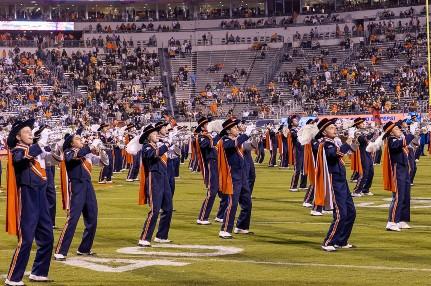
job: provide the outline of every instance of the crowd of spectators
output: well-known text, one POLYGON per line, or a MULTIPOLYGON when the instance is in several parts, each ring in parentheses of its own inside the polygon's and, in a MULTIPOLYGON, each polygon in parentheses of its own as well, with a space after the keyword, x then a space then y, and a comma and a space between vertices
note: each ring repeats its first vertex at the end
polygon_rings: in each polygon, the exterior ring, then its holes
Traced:
POLYGON ((152 32, 174 32, 179 31, 181 27, 179 21, 175 21, 170 25, 162 25, 160 24, 156 26, 152 22, 139 24, 133 23, 135 22, 129 23, 122 23, 115 26, 115 28, 111 27, 111 25, 104 25, 104 26, 100 23, 97 24, 94 30, 91 24, 87 27, 89 32, 104 33, 129 33, 152 32))
POLYGON ((42 48, 57 47, 61 47, 66 46, 70 43, 78 43, 82 38, 82 33, 76 32, 37 32, 39 33, 31 32, 27 32, 5 31, 0 33, 0 46, 4 46, 13 47, 17 46, 20 47, 38 47, 42 48))
MULTIPOLYGON (((307 35, 295 34, 293 39, 302 40, 301 48, 321 49, 321 56, 308 58, 308 65, 297 67, 294 72, 283 72, 278 75, 277 82, 270 82, 264 91, 255 85, 247 86, 243 84, 250 71, 235 69, 231 72, 224 71, 223 64, 215 64, 208 67, 208 72, 220 72, 220 79, 214 83, 208 83, 195 97, 178 103, 178 108, 183 114, 196 115, 192 110, 210 104, 220 107, 237 103, 245 103, 255 106, 263 113, 273 112, 273 106, 284 106, 283 97, 284 87, 301 106, 310 106, 310 112, 337 114, 341 112, 366 112, 373 107, 385 111, 405 109, 405 102, 413 102, 411 108, 417 105, 417 100, 423 100, 428 91, 427 72, 423 63, 426 35, 414 8, 400 12, 399 18, 411 18, 405 23, 392 19, 396 16, 386 11, 379 14, 380 21, 368 22, 365 27, 360 23, 351 28, 335 14, 305 16, 304 23, 314 26, 307 35), (319 24, 336 21, 335 36, 344 38, 342 44, 344 49, 351 49, 351 61, 339 65, 328 60, 331 56, 326 49, 321 47, 319 41, 323 34, 319 32, 319 24), (351 42, 350 35, 365 35, 366 41, 355 50, 351 42), (379 65, 387 59, 397 64, 391 71, 379 65), (400 42, 396 34, 404 34, 404 40, 400 42), (378 43, 394 42, 382 48, 378 43)), ((0 68, 0 108, 6 110, 16 108, 40 117, 58 116, 69 121, 79 120, 74 115, 77 111, 84 115, 79 119, 97 122, 108 119, 125 120, 132 118, 147 120, 141 114, 155 114, 166 109, 166 94, 160 80, 159 61, 158 54, 147 52, 144 47, 137 46, 132 37, 128 40, 116 33, 151 31, 171 31, 180 29, 179 22, 173 22, 171 27, 157 26, 150 22, 139 26, 133 23, 118 24, 113 30, 111 26, 96 25, 95 32, 108 34, 82 40, 81 35, 74 33, 18 33, 4 32, 0 33, 0 45, 17 46, 15 50, 1 55, 0 68), (63 48, 68 41, 81 41, 88 50, 68 54, 63 48), (31 40, 40 49, 34 54, 21 52, 18 47, 31 40), (45 49, 53 46, 60 48, 55 50, 45 49)), ((278 22, 274 18, 222 21, 222 29, 246 29, 284 25, 295 22, 293 17, 278 22)), ((172 37, 168 44, 168 54, 171 58, 189 56, 192 50, 191 40, 177 40, 172 37)), ((173 76, 174 91, 189 81, 195 86, 196 76, 187 64, 179 68, 173 76)), ((291 63, 298 57, 304 57, 299 49, 282 57, 284 61, 291 63)), ((226 32, 225 43, 241 43, 241 36, 226 32)), ((213 45, 215 40, 210 31, 201 36, 204 44, 213 45)), ((260 58, 265 59, 266 46, 259 43, 255 49, 260 52, 260 58)), ((259 15, 259 10, 243 9, 240 13, 259 15)), ((154 35, 147 45, 155 45, 156 41, 154 35)), ((276 33, 271 39, 277 41, 279 37, 276 33)), ((257 35, 253 40, 258 43, 257 35)))
POLYGON ((190 55, 192 52, 192 44, 190 40, 184 40, 181 42, 180 40, 176 40, 172 37, 171 37, 168 42, 168 54, 170 58, 175 58, 176 56, 185 57, 185 55, 190 55))
MULTIPOLYGON (((384 46, 368 45, 361 45, 353 51, 349 61, 339 66, 331 61, 327 52, 322 51, 320 57, 313 57, 308 66, 297 66, 294 72, 283 72, 278 75, 278 83, 284 86, 290 87, 292 97, 303 106, 309 106, 309 112, 323 113, 328 112, 335 114, 342 112, 360 113, 369 111, 371 107, 378 106, 381 111, 402 110, 409 110, 417 105, 417 101, 424 100, 428 93, 427 71, 425 65, 426 54, 425 50, 426 42, 424 33, 414 35, 406 33, 403 41, 395 41, 384 46), (381 61, 391 61, 390 66, 381 67, 381 61)), ((285 62, 294 62, 295 57, 301 57, 305 55, 296 53, 292 55, 286 53, 283 58, 285 62)))
POLYGON ((89 52, 79 51, 69 54, 64 50, 54 50, 40 49, 35 53, 21 52, 19 48, 7 53, 3 51, 0 63, 0 104, 4 111, 9 110, 14 112, 19 111, 29 112, 33 116, 47 119, 54 116, 59 117, 67 124, 73 124, 75 119, 84 122, 99 123, 103 121, 132 119, 137 120, 144 120, 142 114, 153 114, 157 116, 165 109, 166 101, 159 77, 159 60, 157 54, 152 54, 138 47, 133 50, 122 48, 112 51, 102 58, 97 49, 89 52), (80 113, 79 117, 74 118, 73 114, 80 113), (84 86, 84 91, 79 89, 84 86))
MULTIPOLYGON (((215 19, 244 18, 256 18, 268 16, 279 16, 285 14, 278 10, 266 13, 263 6, 259 5, 255 7, 240 4, 238 7, 234 2, 231 12, 228 6, 215 7, 214 5, 207 5, 199 3, 199 7, 190 7, 182 5, 176 6, 175 4, 168 7, 162 7, 165 5, 159 5, 158 12, 155 5, 137 8, 133 7, 127 7, 116 5, 98 5, 87 10, 83 8, 77 10, 75 6, 69 7, 55 6, 47 7, 34 5, 33 7, 16 5, 13 12, 4 9, 0 15, 0 20, 34 20, 57 21, 100 22, 130 22, 178 20, 215 19), (191 12, 191 9, 199 10, 195 18, 191 12)), ((332 16, 328 16, 336 13, 352 11, 358 11, 370 9, 386 9, 404 6, 409 7, 415 5, 424 5, 426 0, 392 0, 380 2, 366 2, 345 0, 335 3, 336 4, 322 1, 311 4, 305 1, 301 14, 316 15, 317 19, 308 18, 311 24, 315 25, 314 21, 325 21, 320 14, 324 14, 327 19, 332 16)), ((397 16, 392 11, 386 10, 380 14, 384 18, 392 18, 397 16)), ((398 17, 411 17, 410 9, 400 12, 398 17)), ((285 15, 291 15, 291 11, 286 10, 285 15)), ((335 21, 331 18, 331 22, 335 21)))

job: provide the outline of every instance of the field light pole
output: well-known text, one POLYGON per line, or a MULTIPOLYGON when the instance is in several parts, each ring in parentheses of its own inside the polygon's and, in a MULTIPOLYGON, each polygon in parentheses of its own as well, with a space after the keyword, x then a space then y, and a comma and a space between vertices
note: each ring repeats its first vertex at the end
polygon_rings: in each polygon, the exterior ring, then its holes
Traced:
POLYGON ((430 23, 429 8, 429 0, 426 0, 426 6, 425 4, 426 10, 426 24, 427 44, 427 57, 428 77, 428 94, 429 98, 428 105, 428 113, 430 120, 431 118, 431 90, 430 86, 431 78, 431 66, 430 59, 431 61, 430 42, 430 26, 429 21, 430 23))

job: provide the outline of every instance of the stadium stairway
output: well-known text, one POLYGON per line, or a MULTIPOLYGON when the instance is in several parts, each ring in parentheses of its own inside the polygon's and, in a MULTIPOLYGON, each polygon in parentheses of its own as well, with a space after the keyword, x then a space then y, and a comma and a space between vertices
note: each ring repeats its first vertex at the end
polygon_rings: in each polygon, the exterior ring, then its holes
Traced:
MULTIPOLYGON (((196 72, 196 66, 193 65, 193 55, 186 55, 183 57, 178 56, 170 59, 171 67, 172 78, 175 79, 178 74, 180 67, 189 67, 189 75, 196 72)), ((183 101, 187 102, 192 94, 194 89, 190 81, 191 80, 184 81, 180 80, 180 82, 177 87, 175 91, 175 98, 177 103, 183 101)))

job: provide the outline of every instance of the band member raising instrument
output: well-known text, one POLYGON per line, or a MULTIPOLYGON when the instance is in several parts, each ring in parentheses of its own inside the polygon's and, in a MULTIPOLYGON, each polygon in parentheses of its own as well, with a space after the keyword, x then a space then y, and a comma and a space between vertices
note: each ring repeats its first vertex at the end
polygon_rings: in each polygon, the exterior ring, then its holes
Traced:
POLYGON ((290 131, 287 126, 284 126, 283 124, 279 127, 277 135, 278 141, 278 146, 280 157, 280 163, 279 167, 282 168, 287 168, 288 166, 288 136, 290 131))
POLYGON ((32 129, 34 124, 34 119, 30 119, 25 121, 18 121, 13 124, 7 139, 7 144, 9 148, 8 158, 7 179, 7 205, 6 230, 9 234, 18 236, 18 245, 13 256, 7 276, 6 275, 5 285, 24 285, 22 280, 29 258, 34 238, 38 246, 32 270, 29 279, 33 281, 47 282, 53 246, 53 235, 52 222, 49 211, 49 207, 46 193, 47 183, 46 173, 43 160, 45 154, 40 145, 33 141, 32 129))
MULTIPOLYGON (((141 163, 141 152, 138 152, 134 154, 130 154, 127 150, 127 147, 125 150, 126 155, 125 156, 125 161, 129 170, 127 176, 126 181, 129 182, 137 181, 138 179, 139 171, 141 163)), ((134 137, 133 137, 132 133, 136 127, 132 124, 128 124, 126 130, 125 138, 126 146, 129 144, 134 137)))
POLYGON ((56 201, 55 178, 55 169, 57 162, 55 160, 50 146, 46 146, 48 143, 47 133, 49 132, 45 124, 37 128, 33 129, 34 133, 34 143, 39 142, 43 149, 47 153, 44 159, 47 178, 47 185, 46 194, 47 192, 48 205, 53 228, 55 228, 56 206, 56 201))
POLYGON ((277 166, 277 156, 278 140, 275 132, 270 125, 269 127, 268 125, 267 130, 265 136, 266 136, 265 141, 266 139, 266 146, 265 148, 270 151, 270 156, 268 164, 269 167, 273 167, 277 166))
POLYGON ((154 230, 156 226, 160 210, 163 210, 160 215, 159 227, 154 241, 158 243, 168 243, 172 242, 168 238, 173 209, 172 202, 172 195, 169 184, 167 166, 167 152, 169 148, 169 144, 160 142, 160 136, 159 134, 160 126, 157 128, 152 125, 148 125, 143 131, 138 143, 143 144, 142 149, 142 161, 140 181, 139 204, 142 205, 148 203, 150 208, 137 246, 146 247, 151 246, 151 242, 154 230))
POLYGON ((265 157, 265 147, 266 137, 264 133, 258 135, 258 142, 257 155, 255 161, 257 164, 261 164, 264 161, 265 157))
POLYGON ((385 139, 382 155, 383 163, 383 177, 384 189, 392 192, 392 201, 390 205, 388 221, 386 227, 387 230, 394 231, 399 231, 402 229, 409 229, 410 227, 408 223, 410 220, 410 179, 408 153, 408 146, 414 138, 414 136, 410 134, 406 136, 403 134, 399 126, 390 121, 384 125, 383 130, 384 132, 383 139, 385 139))
POLYGON ((299 122, 299 116, 294 115, 290 117, 289 124, 290 134, 289 132, 288 142, 290 150, 294 150, 289 152, 288 157, 294 157, 294 173, 291 182, 290 191, 294 192, 298 191, 298 186, 300 190, 301 189, 307 189, 307 177, 304 173, 304 167, 303 169, 304 159, 304 147, 298 142, 299 122))
MULTIPOLYGON (((127 179, 129 179, 130 170, 132 169, 133 161, 133 156, 130 154, 126 152, 126 148, 125 147, 122 151, 123 159, 123 170, 128 170, 128 174, 127 179)), ((134 138, 133 134, 135 130, 135 125, 132 123, 130 123, 125 126, 123 138, 124 138, 124 145, 127 146, 127 144, 134 138)))
POLYGON ((54 260, 64 261, 66 258, 75 233, 77 224, 82 213, 84 222, 85 227, 81 242, 77 251, 77 255, 94 255, 92 248, 97 227, 98 207, 96 196, 91 180, 92 162, 95 156, 92 152, 99 153, 98 157, 104 166, 108 165, 109 156, 100 148, 101 144, 95 143, 98 141, 93 141, 91 145, 87 145, 81 137, 81 130, 73 134, 66 134, 63 145, 64 159, 69 186, 69 202, 67 218, 59 239, 54 256, 54 260))
POLYGON ((99 137, 103 144, 109 159, 109 164, 103 167, 100 172, 99 180, 99 184, 101 184, 112 183, 113 167, 114 164, 113 159, 113 147, 114 139, 110 133, 108 132, 109 128, 109 124, 103 123, 102 123, 98 129, 97 131, 99 132, 99 137))
POLYGON ((199 162, 204 181, 205 187, 207 189, 206 196, 201 208, 196 222, 200 225, 206 225, 210 224, 209 217, 217 194, 219 190, 219 181, 216 144, 218 143, 219 138, 218 134, 214 137, 209 133, 207 128, 209 121, 206 117, 203 117, 198 120, 198 124, 196 131, 198 135, 196 147, 197 153, 197 158, 199 162))
POLYGON ((346 153, 352 150, 352 139, 350 138, 343 144, 337 140, 337 130, 335 124, 335 120, 330 120, 323 118, 318 124, 318 133, 315 138, 323 137, 318 147, 316 162, 315 179, 315 204, 319 206, 323 206, 328 210, 333 210, 333 220, 322 245, 322 249, 329 252, 334 251, 338 248, 350 248, 353 246, 347 242, 352 230, 356 215, 356 211, 349 189, 348 183, 346 179, 346 171, 343 158, 346 153))
POLYGON ((352 196, 356 197, 365 196, 371 196, 374 194, 370 190, 374 176, 374 165, 371 153, 366 151, 369 142, 374 136, 374 132, 365 130, 365 118, 355 118, 353 127, 357 127, 354 137, 356 142, 358 143, 359 147, 352 155, 353 161, 356 165, 355 169, 359 174, 356 185, 353 192, 352 191, 352 196))
MULTIPOLYGON (((319 142, 316 140, 314 138, 318 131, 317 125, 313 119, 309 119, 304 127, 302 127, 298 133, 298 142, 304 146, 304 157, 303 172, 309 179, 309 186, 304 198, 303 207, 313 207, 314 197, 314 188, 315 164, 319 142)), ((322 216, 321 210, 311 210, 311 215, 322 216)))
POLYGON ((246 208, 251 205, 251 198, 244 160, 244 154, 242 148, 242 144, 248 140, 249 136, 245 134, 240 134, 238 127, 239 120, 230 118, 223 123, 223 129, 220 134, 223 138, 217 143, 218 157, 219 187, 221 192, 227 197, 227 206, 225 211, 224 220, 219 233, 219 237, 226 239, 232 238, 231 232, 233 230, 236 212, 238 204, 241 200, 241 211, 237 223, 237 228, 243 230, 247 229, 242 225, 248 217, 250 210, 246 208))

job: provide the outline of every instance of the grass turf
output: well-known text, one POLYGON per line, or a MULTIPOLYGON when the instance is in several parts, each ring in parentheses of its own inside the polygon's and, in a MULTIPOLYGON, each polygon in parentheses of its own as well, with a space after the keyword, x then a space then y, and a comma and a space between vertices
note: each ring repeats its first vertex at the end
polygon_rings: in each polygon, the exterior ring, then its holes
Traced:
MULTIPOLYGON (((175 208, 169 237, 176 244, 231 246, 244 249, 240 254, 222 256, 189 258, 137 256, 117 253, 117 249, 136 245, 148 208, 137 205, 138 183, 125 183, 125 173, 116 174, 113 185, 99 185, 94 182, 99 204, 99 215, 98 228, 94 246, 99 258, 116 258, 146 260, 161 259, 190 263, 185 266, 152 266, 121 273, 106 273, 66 265, 53 261, 51 265, 50 276, 54 281, 51 285, 268 285, 379 285, 389 282, 393 285, 431 285, 430 237, 429 208, 423 206, 431 206, 428 171, 431 164, 431 159, 422 156, 411 197, 426 199, 418 203, 412 202, 412 229, 400 233, 388 232, 384 230, 388 211, 387 207, 357 207, 357 217, 350 242, 358 247, 350 250, 340 250, 334 253, 325 253, 319 247, 328 229, 331 216, 311 217, 308 210, 301 206, 305 192, 292 193, 288 191, 292 170, 282 170, 261 165, 257 167, 257 178, 253 195, 252 235, 236 235, 234 240, 222 240, 218 238, 219 224, 214 222, 209 226, 197 226, 195 220, 205 195, 201 174, 191 174, 185 164, 181 166, 180 177, 176 182, 174 201, 175 208)), ((372 191, 376 196, 355 199, 356 204, 367 202, 377 205, 387 204, 390 194, 382 189, 381 166, 376 166, 372 191)), ((7 272, 17 239, 3 232, 0 236, 0 274, 7 272)), ((68 257, 73 257, 81 238, 83 226, 81 219, 68 257)), ((5 193, 0 195, 0 227, 4 230, 5 210, 5 193)), ((57 225, 62 227, 65 221, 65 214, 61 209, 61 199, 58 193, 57 225)), ((122 266, 123 262, 112 262, 105 265, 122 266)), ((56 243, 61 232, 57 229, 54 233, 56 243)), ((34 246, 28 268, 29 272, 35 251, 34 246)), ((218 198, 210 218, 214 218, 218 202, 218 198)), ((152 251, 168 251, 153 247, 152 251)), ((97 168, 92 177, 97 178, 97 168)), ((172 253, 181 251, 173 248, 172 253)), ((33 285, 25 278, 26 284, 33 285)), ((198 254, 204 250, 195 250, 198 254)))

